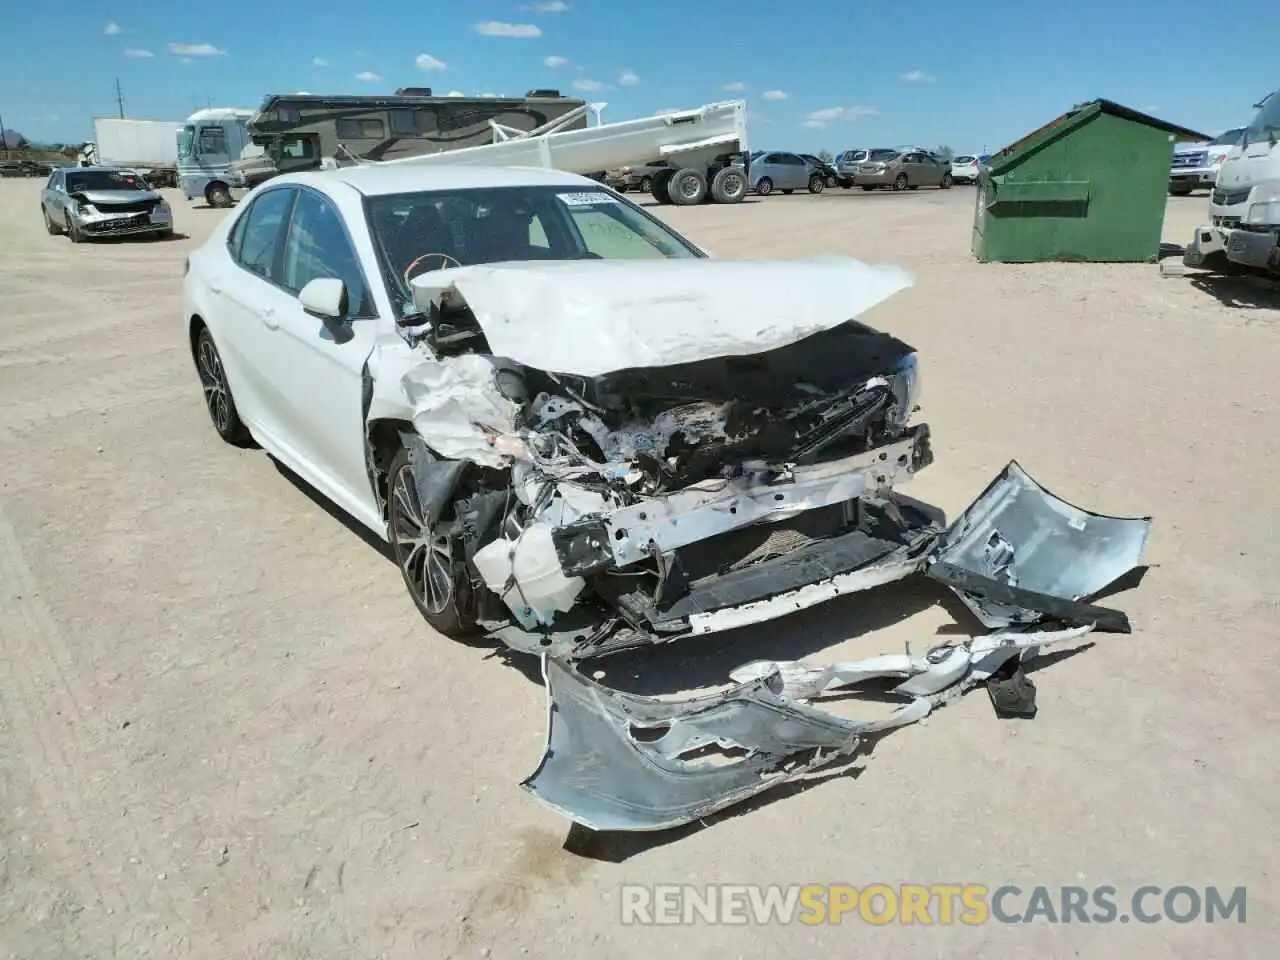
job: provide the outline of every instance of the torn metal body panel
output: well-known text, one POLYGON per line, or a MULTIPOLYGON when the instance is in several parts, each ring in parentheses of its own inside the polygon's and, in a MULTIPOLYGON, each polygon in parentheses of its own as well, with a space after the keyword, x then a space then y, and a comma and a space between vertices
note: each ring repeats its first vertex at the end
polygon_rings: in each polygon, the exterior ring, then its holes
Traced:
POLYGON ((1104 629, 1128 632, 1128 622, 1122 613, 1082 602, 1141 565, 1152 518, 1117 518, 1091 512, 1072 505, 1044 489, 1017 463, 1012 461, 939 540, 926 573, 950 587, 988 629, 1052 619, 1077 624, 1093 623, 1104 629))
POLYGON ((541 762, 522 785, 545 805, 591 830, 657 831, 692 822, 789 781, 832 773, 854 756, 864 738, 916 722, 952 698, 989 679, 994 671, 1015 658, 1029 659, 1045 646, 1079 638, 1090 630, 1086 627, 1046 632, 1007 632, 935 649, 923 657, 891 656, 821 667, 794 662, 752 662, 732 672, 736 685, 725 691, 678 701, 659 700, 609 689, 582 675, 573 665, 547 657, 543 664, 549 703, 548 744, 541 762), (865 681, 884 677, 905 678, 895 689, 903 705, 877 721, 849 720, 820 709, 809 702, 865 681))

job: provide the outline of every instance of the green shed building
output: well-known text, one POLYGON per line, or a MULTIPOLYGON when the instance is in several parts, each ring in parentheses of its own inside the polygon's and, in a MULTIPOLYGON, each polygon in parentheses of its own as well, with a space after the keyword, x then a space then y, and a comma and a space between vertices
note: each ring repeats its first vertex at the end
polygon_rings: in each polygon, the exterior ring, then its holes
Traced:
POLYGON ((1154 262, 1159 254, 1174 141, 1212 139, 1208 135, 1180 127, 1103 99, 1082 104, 993 155, 979 177, 971 250, 979 261, 1028 262, 1057 260, 1105 262, 1154 262))

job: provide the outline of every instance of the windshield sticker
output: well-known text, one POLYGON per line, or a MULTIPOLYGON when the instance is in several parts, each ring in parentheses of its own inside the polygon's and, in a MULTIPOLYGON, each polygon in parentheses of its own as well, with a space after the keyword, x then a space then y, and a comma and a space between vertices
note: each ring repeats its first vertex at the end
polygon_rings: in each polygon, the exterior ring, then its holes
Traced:
POLYGON ((585 193, 561 193, 557 194, 558 199, 567 206, 590 206, 608 203, 618 203, 617 198, 605 192, 587 192, 585 193))

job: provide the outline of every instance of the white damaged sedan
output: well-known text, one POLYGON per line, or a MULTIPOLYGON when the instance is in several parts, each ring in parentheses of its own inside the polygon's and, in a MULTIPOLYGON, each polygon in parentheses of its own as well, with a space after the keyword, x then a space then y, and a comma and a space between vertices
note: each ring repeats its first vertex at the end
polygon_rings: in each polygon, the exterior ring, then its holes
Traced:
POLYGON ((916 403, 917 373, 912 347, 850 319, 913 283, 898 269, 842 259, 784 262, 719 262, 619 194, 583 177, 548 170, 366 165, 277 177, 252 192, 187 262, 183 323, 214 426, 228 443, 251 438, 362 524, 390 543, 415 604, 442 634, 482 631, 518 650, 575 658, 761 621, 913 573, 942 530, 940 517, 892 489, 931 461, 927 426, 907 423, 916 403))

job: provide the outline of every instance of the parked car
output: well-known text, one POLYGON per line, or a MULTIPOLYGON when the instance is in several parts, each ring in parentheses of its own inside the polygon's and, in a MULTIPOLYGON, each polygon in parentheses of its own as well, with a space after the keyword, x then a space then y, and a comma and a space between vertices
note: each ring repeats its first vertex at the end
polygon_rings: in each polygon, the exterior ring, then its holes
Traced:
POLYGON ((951 162, 951 173, 954 184, 967 184, 976 183, 979 178, 980 172, 979 158, 974 155, 963 155, 954 158, 951 162))
POLYGON ((653 177, 656 173, 670 168, 664 165, 646 165, 626 166, 610 171, 606 174, 604 182, 613 189, 623 192, 634 190, 641 192, 650 192, 653 177))
POLYGON ((896 191, 917 189, 921 186, 936 186, 946 190, 951 187, 953 180, 949 164, 930 153, 921 151, 901 152, 890 150, 873 150, 867 161, 859 164, 855 182, 865 190, 873 190, 883 187, 889 187, 896 191))
POLYGON ((44 187, 41 198, 42 215, 48 232, 55 235, 65 233, 75 244, 93 237, 149 234, 160 238, 173 234, 173 213, 166 201, 148 187, 139 175, 132 171, 101 167, 69 167, 55 170, 44 187))
POLYGON ((1196 189, 1212 189, 1216 182, 1218 172, 1230 151, 1240 140, 1245 128, 1232 128, 1209 142, 1181 143, 1175 145, 1170 169, 1169 194, 1176 196, 1188 196, 1196 189))
POLYGON ((838 182, 842 188, 847 189, 854 187, 858 166, 869 157, 872 150, 865 148, 844 151, 836 158, 836 167, 838 182))
MULTIPOLYGON (((878 511, 890 487, 931 462, 927 426, 908 425, 920 382, 912 347, 848 319, 910 284, 900 269, 844 262, 747 264, 715 259, 624 196, 580 176, 558 171, 472 167, 426 169, 388 165, 283 174, 256 188, 186 260, 182 329, 215 431, 230 444, 252 439, 390 547, 415 606, 436 631, 455 637, 485 626, 516 649, 546 650, 546 624, 587 624, 562 633, 597 645, 614 625, 661 616, 661 640, 680 636, 678 590, 705 589, 733 571, 745 548, 722 533, 789 519, 821 502, 836 531, 865 522, 861 495, 878 511), (745 295, 789 285, 798 301, 793 329, 781 318, 761 328, 742 306, 745 295), (683 543, 706 549, 685 554, 689 580, 668 577, 666 564, 683 543)), ((908 520, 874 521, 877 538, 896 523, 914 525, 881 551, 829 551, 822 562, 785 568, 789 580, 738 577, 722 605, 724 627, 780 616, 797 604, 752 602, 832 577, 833 571, 887 557, 908 573, 928 516, 904 506, 908 520)), ((809 526, 789 550, 827 535, 809 526)))
POLYGON ((801 158, 805 160, 813 169, 821 173, 826 187, 834 188, 838 181, 837 169, 833 163, 825 161, 815 155, 800 154, 801 158))
POLYGON ((806 189, 811 193, 820 193, 826 185, 824 173, 815 169, 798 154, 791 153, 759 151, 751 155, 748 188, 761 196, 766 196, 776 190, 788 195, 799 189, 806 189))

